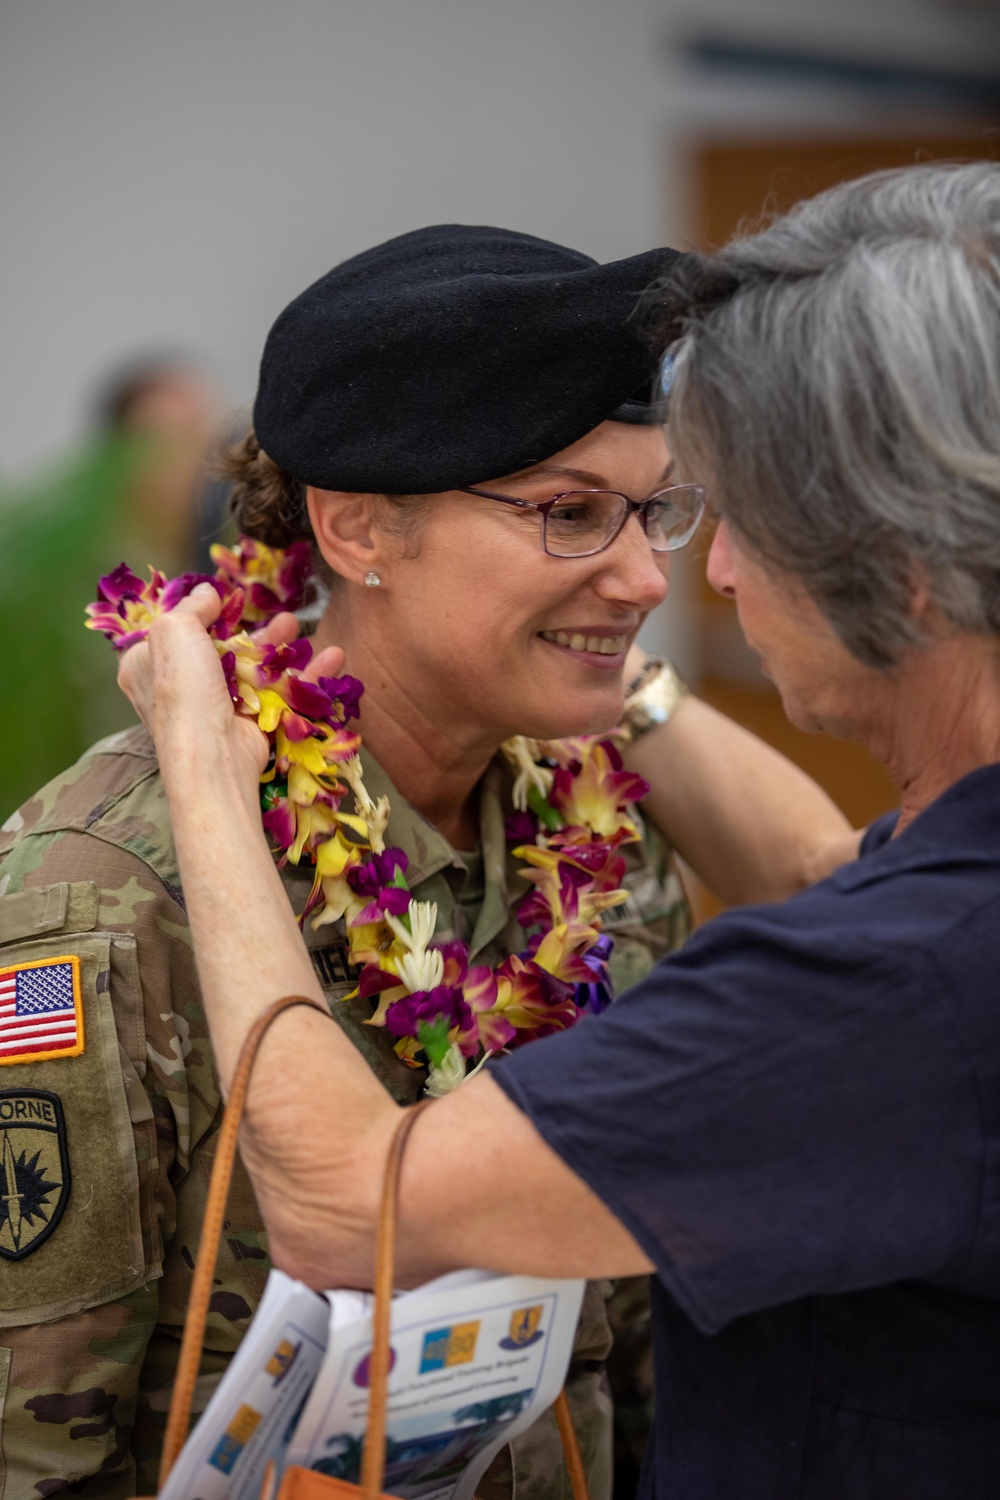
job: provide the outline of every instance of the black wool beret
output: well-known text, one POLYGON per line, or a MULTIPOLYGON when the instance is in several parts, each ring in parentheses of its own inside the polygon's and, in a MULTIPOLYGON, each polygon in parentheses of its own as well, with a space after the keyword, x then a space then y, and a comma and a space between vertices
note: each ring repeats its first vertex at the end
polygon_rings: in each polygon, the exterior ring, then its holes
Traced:
POLYGON ((659 356, 636 313, 641 293, 666 272, 678 253, 664 248, 603 265, 573 250, 517 232, 483 226, 443 225, 419 229, 372 248, 334 268, 294 300, 275 322, 265 345, 254 412, 255 432, 262 449, 294 478, 321 488, 392 493, 428 493, 497 478, 549 457, 609 418, 639 422, 659 419, 649 400, 659 356))

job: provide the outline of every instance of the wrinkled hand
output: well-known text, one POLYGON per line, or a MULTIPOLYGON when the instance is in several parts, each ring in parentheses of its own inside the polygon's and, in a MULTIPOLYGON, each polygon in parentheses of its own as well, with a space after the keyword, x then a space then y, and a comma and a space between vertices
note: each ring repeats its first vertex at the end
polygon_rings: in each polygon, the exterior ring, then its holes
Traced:
MULTIPOLYGON (((119 663, 118 682, 153 737, 163 775, 171 791, 171 783, 183 776, 185 766, 213 763, 230 767, 241 788, 256 798, 257 781, 269 758, 267 740, 254 721, 234 711, 218 651, 207 629, 218 616, 222 604, 215 589, 205 583, 195 588, 176 608, 154 621, 145 640, 126 650, 119 663)), ((292 613, 281 613, 254 635, 254 640, 273 645, 294 641, 299 632, 298 622, 292 613)), ((344 652, 333 646, 315 655, 303 675, 312 680, 324 675, 335 675, 343 669, 344 652)))

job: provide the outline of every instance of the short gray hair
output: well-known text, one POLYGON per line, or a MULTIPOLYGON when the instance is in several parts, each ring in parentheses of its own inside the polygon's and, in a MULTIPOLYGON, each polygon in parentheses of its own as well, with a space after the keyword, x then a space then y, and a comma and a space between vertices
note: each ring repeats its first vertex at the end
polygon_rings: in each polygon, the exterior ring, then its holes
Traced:
POLYGON ((857 659, 889 671, 904 648, 922 639, 912 608, 914 580, 922 576, 942 614, 955 628, 1000 635, 1000 163, 918 166, 874 174, 824 192, 757 234, 737 239, 717 255, 686 257, 664 288, 672 361, 669 430, 672 452, 684 477, 708 482, 718 511, 766 564, 797 577, 857 659))

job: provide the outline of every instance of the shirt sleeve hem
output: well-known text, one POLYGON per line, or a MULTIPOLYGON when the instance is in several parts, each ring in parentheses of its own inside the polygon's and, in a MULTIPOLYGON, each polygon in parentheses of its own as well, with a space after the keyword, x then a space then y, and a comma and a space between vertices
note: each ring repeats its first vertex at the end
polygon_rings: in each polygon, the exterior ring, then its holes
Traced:
POLYGON ((699 1332, 708 1335, 718 1332, 726 1320, 711 1316, 687 1285, 662 1243, 653 1236, 647 1225, 602 1182, 597 1181, 590 1162, 578 1156, 570 1145, 551 1136, 542 1126, 532 1106, 532 1102, 511 1070, 501 1067, 490 1068, 491 1076, 507 1096, 531 1121, 548 1146, 555 1151, 570 1169, 587 1184, 632 1236, 655 1266, 658 1280, 699 1332))

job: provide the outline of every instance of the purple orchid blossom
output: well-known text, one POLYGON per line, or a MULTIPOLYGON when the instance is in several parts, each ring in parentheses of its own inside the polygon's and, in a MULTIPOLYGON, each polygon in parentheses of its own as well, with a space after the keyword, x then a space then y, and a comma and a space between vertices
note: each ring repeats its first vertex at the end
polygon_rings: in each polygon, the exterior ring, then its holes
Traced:
MULTIPOLYGON (((560 895, 564 910, 572 917, 578 908, 574 895, 582 888, 593 884, 592 876, 568 860, 561 860, 559 865, 560 895)), ((516 910, 517 919, 525 929, 540 925, 548 926, 553 918, 548 899, 539 888, 535 887, 525 895, 516 910)))
POLYGON ((241 702, 238 680, 236 670, 236 661, 235 652, 228 651, 220 658, 225 677, 228 692, 234 704, 239 706, 241 702))
POLYGON ((221 600, 230 590, 230 585, 220 584, 219 580, 211 575, 193 572, 185 572, 167 582, 159 595, 159 602, 163 612, 168 612, 185 598, 200 584, 209 583, 215 588, 221 600))
POLYGON ((158 570, 150 568, 150 581, 144 584, 124 562, 98 581, 98 601, 87 606, 88 626, 105 634, 117 651, 123 651, 145 638, 150 624, 155 617, 171 610, 200 583, 211 583, 223 603, 220 615, 212 627, 212 633, 219 640, 227 639, 238 627, 243 605, 243 592, 225 581, 202 574, 189 572, 169 581, 158 570))
POLYGON ((334 723, 338 722, 333 715, 333 705, 329 694, 319 685, 298 677, 290 677, 284 685, 284 697, 293 711, 311 719, 334 723))
POLYGON ((615 997, 608 962, 614 944, 612 937, 602 932, 590 949, 581 955, 583 963, 593 971, 594 979, 589 982, 580 982, 575 986, 574 1001, 581 1011, 598 1014, 609 1007, 615 997))
POLYGON ((351 920, 350 926, 361 926, 382 921, 387 913, 401 918, 408 910, 412 896, 407 888, 390 886, 382 891, 351 920))
POLYGON ((364 692, 364 687, 360 680, 352 676, 346 674, 338 677, 320 677, 317 684, 335 703, 339 702, 345 722, 359 716, 361 698, 364 692))
POLYGON ((532 811, 516 811, 505 818, 505 837, 509 843, 514 844, 535 843, 540 821, 532 811))
POLYGON ((408 910, 411 897, 403 876, 409 861, 402 850, 390 848, 374 855, 346 872, 347 881, 354 894, 368 899, 368 904, 352 919, 351 926, 360 926, 383 920, 387 913, 401 918, 408 910))
POLYGON ((363 897, 376 898, 383 889, 393 883, 397 874, 404 874, 408 866, 408 858, 402 850, 392 847, 380 853, 375 853, 368 859, 347 871, 348 883, 355 894, 363 897))
POLYGON ((369 999, 380 994, 384 991, 402 987, 402 983, 396 974, 379 968, 375 964, 368 963, 363 966, 360 974, 358 987, 360 997, 369 999))
POLYGON ((309 719, 300 714, 287 712, 282 717, 282 730, 288 740, 294 743, 299 743, 310 737, 317 738, 322 738, 322 730, 309 719))
MULTIPOLYGON (((107 575, 103 576, 99 581, 97 590, 99 602, 117 605, 126 599, 131 600, 138 599, 150 585, 145 583, 130 569, 126 563, 122 562, 107 575)), ((159 575, 160 587, 165 580, 163 575, 159 575)))
POLYGON ((271 549, 252 539, 241 536, 235 550, 216 544, 212 549, 212 557, 218 567, 220 577, 230 585, 235 584, 246 592, 246 620, 249 625, 264 625, 282 611, 297 611, 306 601, 309 593, 312 571, 311 545, 303 539, 282 550, 271 549), (268 582, 262 582, 262 573, 268 577, 268 582))
POLYGON ((439 985, 428 991, 414 991, 388 1006, 385 1015, 386 1028, 396 1037, 410 1037, 418 1035, 421 1025, 431 1025, 441 1017, 450 1029, 457 1027, 464 1032, 474 1027, 474 1016, 460 989, 451 986, 439 985))
POLYGON ((313 655, 311 642, 305 637, 301 637, 292 642, 261 646, 262 656, 257 668, 259 680, 262 686, 275 684, 287 670, 300 672, 307 666, 313 655))
POLYGON ((275 800, 262 817, 262 823, 266 832, 270 834, 279 848, 286 850, 295 842, 297 830, 294 806, 286 796, 275 800))
POLYGON ((145 638, 150 621, 159 609, 159 596, 166 582, 165 575, 150 568, 150 580, 145 584, 124 562, 98 581, 97 600, 86 607, 87 627, 104 634, 116 651, 122 652, 145 638))
MULTIPOLYGON (((507 1045, 512 1050, 540 1037, 554 1034, 571 1026, 580 1018, 580 1012, 574 1002, 575 985, 560 979, 529 959, 525 967, 530 975, 530 1005, 535 1018, 532 1027, 519 1026, 507 1045)), ((509 960, 500 966, 500 973, 512 967, 509 960)), ((525 1000, 529 997, 525 990, 525 1000)))
POLYGON ((313 571, 312 547, 308 541, 301 540, 292 543, 285 549, 275 591, 272 595, 277 601, 279 610, 297 611, 305 602, 313 571))
POLYGON ((159 597, 160 610, 165 613, 171 611, 199 585, 206 583, 214 588, 222 603, 222 611, 212 627, 212 633, 216 639, 225 640, 238 631, 244 603, 243 590, 216 576, 192 572, 187 572, 166 583, 159 597))

